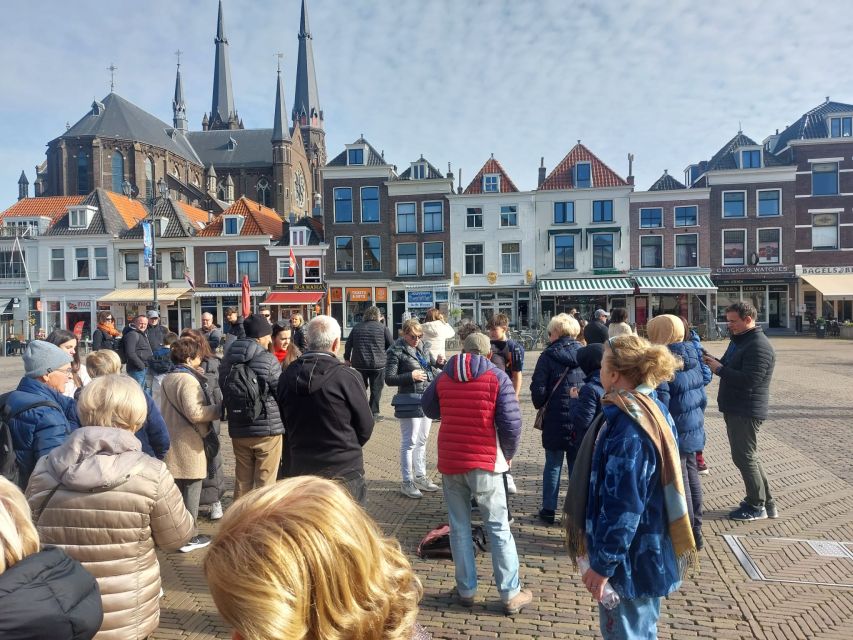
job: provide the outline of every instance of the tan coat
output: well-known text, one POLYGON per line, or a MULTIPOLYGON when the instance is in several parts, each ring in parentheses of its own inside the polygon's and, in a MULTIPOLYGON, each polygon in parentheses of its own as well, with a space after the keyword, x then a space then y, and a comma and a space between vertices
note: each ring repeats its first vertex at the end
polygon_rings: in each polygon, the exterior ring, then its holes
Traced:
POLYGON ((219 418, 221 410, 220 405, 207 398, 202 386, 205 381, 203 376, 193 374, 183 370, 168 374, 162 379, 160 409, 168 429, 170 440, 170 447, 164 461, 175 479, 197 480, 207 478, 207 463, 204 452, 202 436, 207 434, 213 420, 219 418))
POLYGON ((155 551, 155 544, 167 550, 177 550, 191 538, 195 524, 183 504, 182 497, 164 463, 143 453, 138 439, 128 431, 110 427, 84 427, 73 432, 66 441, 38 462, 27 486, 27 496, 42 543, 61 547, 79 562, 98 580, 105 617, 95 640, 134 640, 148 637, 159 625, 160 570, 155 551))

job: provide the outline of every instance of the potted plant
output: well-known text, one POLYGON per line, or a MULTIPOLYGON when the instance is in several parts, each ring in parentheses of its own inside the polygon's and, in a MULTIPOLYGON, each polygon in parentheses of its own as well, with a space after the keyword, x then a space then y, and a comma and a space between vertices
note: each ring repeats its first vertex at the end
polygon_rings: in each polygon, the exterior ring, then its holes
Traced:
POLYGON ((816 338, 822 339, 826 337, 826 328, 827 322, 824 317, 819 317, 816 321, 816 338))
POLYGON ((840 337, 844 339, 848 339, 853 340, 853 322, 847 320, 844 324, 840 326, 840 337))

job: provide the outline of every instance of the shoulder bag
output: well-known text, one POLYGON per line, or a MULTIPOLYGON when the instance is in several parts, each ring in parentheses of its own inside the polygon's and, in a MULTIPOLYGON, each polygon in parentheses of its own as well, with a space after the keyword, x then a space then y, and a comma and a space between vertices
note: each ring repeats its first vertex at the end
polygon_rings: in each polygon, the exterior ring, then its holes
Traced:
POLYGON ((541 431, 543 430, 543 425, 545 413, 550 399, 554 392, 558 389, 569 370, 569 367, 566 367, 549 394, 541 408, 538 409, 533 425, 534 429, 541 431))

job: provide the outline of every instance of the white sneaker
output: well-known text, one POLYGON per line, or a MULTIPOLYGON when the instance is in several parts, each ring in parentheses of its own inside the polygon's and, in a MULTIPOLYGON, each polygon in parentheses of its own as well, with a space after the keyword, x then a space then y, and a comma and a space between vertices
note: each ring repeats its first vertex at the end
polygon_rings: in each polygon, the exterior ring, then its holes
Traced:
POLYGON ((418 499, 422 498, 422 494, 414 482, 410 481, 404 481, 401 485, 401 493, 407 497, 415 499, 418 499))
POLYGON ((190 539, 184 546, 179 549, 181 552, 186 553, 208 546, 211 542, 211 538, 207 535, 199 534, 190 539))
POLYGON ((507 490, 509 494, 513 495, 517 493, 517 488, 515 484, 512 476, 510 473, 506 473, 505 476, 506 480, 506 484, 507 490))
POLYGON ((220 500, 215 502, 216 503, 211 504, 209 512, 209 520, 217 520, 223 518, 223 508, 220 500))
POLYGON ((426 492, 435 492, 439 490, 439 486, 432 482, 428 477, 424 476, 415 477, 414 481, 414 485, 421 491, 426 492))

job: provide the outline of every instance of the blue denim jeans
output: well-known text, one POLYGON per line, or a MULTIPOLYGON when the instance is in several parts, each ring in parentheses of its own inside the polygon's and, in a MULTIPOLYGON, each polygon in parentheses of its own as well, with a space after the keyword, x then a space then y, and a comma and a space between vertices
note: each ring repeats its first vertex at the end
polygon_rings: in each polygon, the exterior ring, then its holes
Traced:
POLYGON ((622 600, 614 610, 608 610, 599 604, 600 629, 604 640, 657 640, 657 623, 660 613, 660 597, 652 598, 639 598, 631 600, 622 600))
POLYGON ((550 511, 556 511, 559 496, 561 475, 564 457, 566 460, 569 476, 571 473, 576 455, 576 451, 549 450, 545 449, 545 462, 543 470, 542 501, 542 509, 550 511))
POLYGON ((455 566, 455 575, 459 596, 472 598, 477 592, 477 575, 471 531, 471 498, 476 499, 488 538, 495 579, 502 601, 506 603, 520 592, 519 564, 515 542, 508 524, 506 497, 501 473, 495 473, 482 470, 473 470, 464 474, 443 475, 442 484, 451 529, 450 540, 455 566))
POLYGON ((128 371, 127 374, 132 378, 138 382, 141 388, 145 389, 146 379, 146 374, 147 370, 143 370, 139 371, 128 371))

